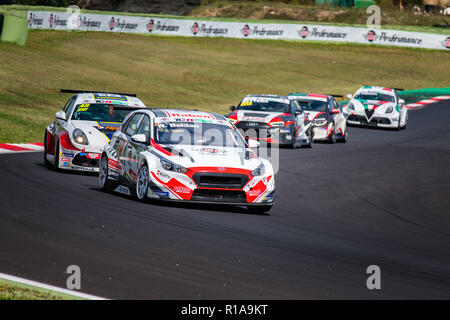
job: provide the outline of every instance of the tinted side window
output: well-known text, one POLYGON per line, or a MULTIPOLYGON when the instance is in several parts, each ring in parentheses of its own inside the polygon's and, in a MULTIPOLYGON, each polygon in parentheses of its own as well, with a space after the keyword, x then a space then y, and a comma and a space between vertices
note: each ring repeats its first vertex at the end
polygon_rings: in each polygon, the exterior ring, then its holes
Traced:
POLYGON ((146 141, 150 142, 150 118, 146 115, 145 114, 137 131, 136 134, 145 134, 146 138, 146 141))
POLYGON ((128 122, 127 127, 125 133, 130 136, 134 135, 137 130, 139 123, 143 115, 141 114, 135 114, 131 120, 130 118, 129 124, 128 122))
POLYGON ((66 104, 64 108, 63 109, 64 113, 65 112, 67 119, 69 118, 71 112, 72 112, 75 100, 75 97, 72 97, 66 104))

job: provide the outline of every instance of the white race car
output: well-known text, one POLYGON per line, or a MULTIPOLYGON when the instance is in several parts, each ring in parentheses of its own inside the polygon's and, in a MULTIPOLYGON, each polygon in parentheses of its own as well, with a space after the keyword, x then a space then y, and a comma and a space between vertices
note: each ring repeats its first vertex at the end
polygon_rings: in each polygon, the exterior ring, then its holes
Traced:
POLYGON ((247 206, 249 210, 257 212, 266 212, 273 206, 275 185, 273 168, 268 160, 257 157, 250 147, 257 147, 260 143, 251 139, 247 145, 238 130, 222 115, 198 111, 167 109, 143 109, 131 113, 119 130, 115 132, 110 142, 105 148, 100 161, 99 185, 104 190, 112 190, 133 195, 138 199, 150 198, 163 200, 229 204, 240 206, 247 206))
POLYGON ((373 86, 362 86, 353 96, 347 95, 350 100, 343 109, 347 117, 348 124, 353 125, 357 125, 386 128, 391 128, 399 130, 406 127, 408 119, 408 113, 405 105, 405 101, 398 96, 397 89, 388 88, 373 86))
POLYGON ((77 93, 66 104, 62 111, 57 112, 55 120, 46 128, 44 138, 44 160, 47 165, 51 165, 58 169, 98 172, 98 163, 104 146, 109 143, 111 136, 121 125, 128 114, 134 110, 147 107, 141 101, 133 95, 128 95, 112 93, 93 92, 61 89, 62 93, 77 93))
POLYGON ((291 93, 288 95, 288 99, 295 100, 308 116, 308 120, 313 124, 313 141, 326 141, 333 143, 337 141, 345 143, 348 139, 347 122, 341 106, 338 104, 333 95, 306 93, 291 93))

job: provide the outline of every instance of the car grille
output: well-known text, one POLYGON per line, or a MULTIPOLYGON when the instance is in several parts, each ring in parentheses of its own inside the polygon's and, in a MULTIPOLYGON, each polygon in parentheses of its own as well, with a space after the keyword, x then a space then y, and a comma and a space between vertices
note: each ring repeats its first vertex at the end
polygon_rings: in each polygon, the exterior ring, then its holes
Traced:
POLYGON ((95 159, 88 159, 85 155, 81 156, 79 154, 77 155, 76 155, 72 161, 72 164, 75 165, 85 167, 98 167, 99 165, 99 160, 95 159))
POLYGON ((370 119, 372 116, 374 112, 374 110, 371 110, 367 109, 366 108, 365 113, 367 117, 367 119, 370 119))
POLYGON ((247 175, 241 174, 232 174, 202 173, 197 173, 193 175, 193 179, 199 188, 212 188, 235 189, 239 189, 243 188, 249 179, 247 175))
POLYGON ((268 114, 260 113, 244 113, 244 116, 253 117, 258 117, 263 118, 267 117, 268 114))
POLYGON ((241 122, 238 122, 236 127, 242 129, 267 129, 271 127, 266 123, 262 122, 243 121, 239 121, 241 122))
POLYGON ((195 189, 192 195, 191 200, 196 201, 213 201, 222 202, 239 203, 246 202, 246 197, 245 192, 241 191, 233 190, 222 190, 200 189, 195 189))
POLYGON ((391 124, 391 123, 390 119, 386 118, 377 117, 373 117, 369 123, 366 118, 364 116, 354 115, 350 115, 348 118, 349 121, 357 121, 365 125, 371 125, 375 126, 378 124, 387 124, 387 125, 391 124))

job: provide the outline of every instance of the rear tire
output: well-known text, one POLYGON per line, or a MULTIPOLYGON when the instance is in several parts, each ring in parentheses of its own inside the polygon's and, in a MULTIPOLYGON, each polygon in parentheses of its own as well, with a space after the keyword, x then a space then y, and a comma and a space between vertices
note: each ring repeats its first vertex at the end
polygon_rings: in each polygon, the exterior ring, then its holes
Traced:
POLYGON ((103 155, 100 161, 99 166, 99 187, 104 191, 113 191, 118 185, 119 184, 115 181, 108 179, 108 169, 109 171, 108 164, 108 159, 106 155, 103 155))
POLYGON ((334 123, 333 125, 329 141, 330 144, 332 144, 336 143, 335 125, 334 123))
POLYGON ((257 206, 247 206, 248 211, 255 214, 261 214, 266 213, 271 210, 272 206, 273 205, 263 205, 259 206, 259 205, 257 206))

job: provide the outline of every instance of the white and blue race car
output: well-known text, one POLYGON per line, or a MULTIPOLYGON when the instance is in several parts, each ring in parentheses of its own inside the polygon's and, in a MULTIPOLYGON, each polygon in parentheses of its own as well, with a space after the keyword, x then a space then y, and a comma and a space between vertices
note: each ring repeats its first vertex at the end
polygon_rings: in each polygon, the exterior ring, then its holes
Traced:
POLYGON ((355 94, 347 96, 350 100, 343 108, 345 114, 349 125, 355 125, 385 128, 391 128, 399 130, 406 127, 408 119, 408 112, 405 106, 405 101, 398 96, 397 89, 373 86, 364 86, 357 90, 355 94))
POLYGON ((57 169, 98 172, 98 165, 104 146, 108 144, 113 134, 121 125, 126 116, 132 111, 147 107, 135 95, 61 89, 62 93, 77 93, 69 99, 62 111, 57 112, 54 121, 46 128, 44 138, 44 160, 46 164, 57 169))
POLYGON ((260 143, 250 139, 247 144, 237 129, 222 115, 200 111, 167 109, 143 109, 134 112, 129 115, 120 129, 113 134, 111 141, 104 149, 100 161, 99 184, 102 190, 112 190, 133 195, 140 200, 147 198, 164 200, 222 204, 245 206, 251 211, 265 212, 270 210, 274 202, 275 179, 272 165, 268 160, 258 157, 250 147, 257 147, 260 143))

